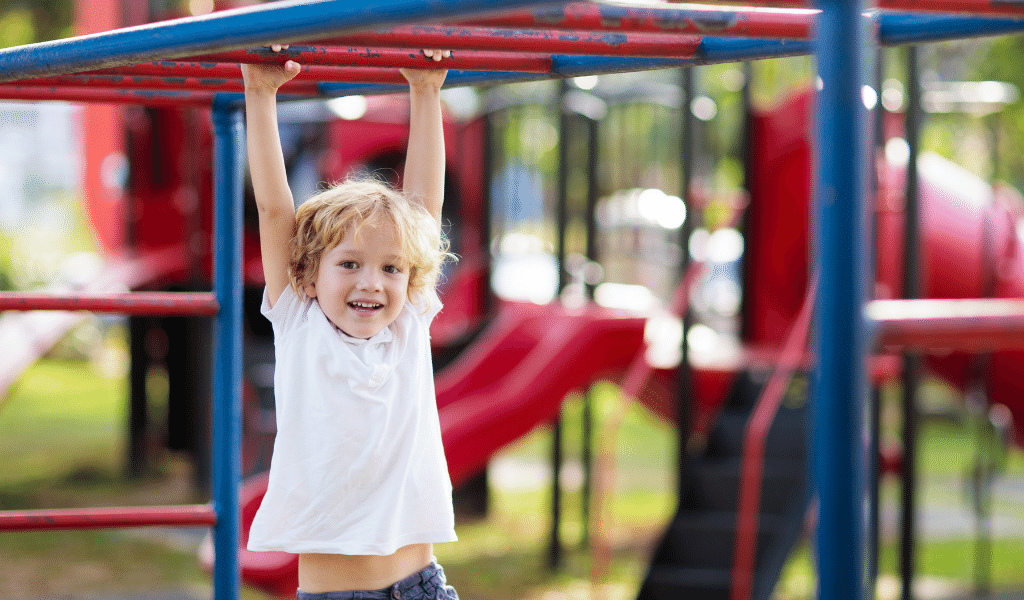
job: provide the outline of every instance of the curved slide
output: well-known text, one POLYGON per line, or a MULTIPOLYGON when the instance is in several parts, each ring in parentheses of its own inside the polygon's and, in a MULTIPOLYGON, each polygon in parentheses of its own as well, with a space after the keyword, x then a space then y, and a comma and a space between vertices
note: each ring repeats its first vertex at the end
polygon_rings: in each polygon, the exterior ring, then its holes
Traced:
POLYGON ((482 469, 497 451, 555 417, 565 396, 573 391, 585 388, 598 379, 616 378, 642 349, 645 319, 595 307, 574 311, 555 305, 540 306, 524 303, 506 303, 488 332, 457 361, 437 375, 436 382, 440 421, 452 483, 457 485, 482 469))

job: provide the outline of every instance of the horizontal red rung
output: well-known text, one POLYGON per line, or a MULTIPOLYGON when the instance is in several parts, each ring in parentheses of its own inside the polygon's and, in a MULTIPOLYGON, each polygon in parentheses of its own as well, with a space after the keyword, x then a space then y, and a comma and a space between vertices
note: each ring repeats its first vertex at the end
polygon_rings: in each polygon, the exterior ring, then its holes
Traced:
POLYGON ((875 330, 876 346, 884 350, 906 348, 918 350, 960 350, 977 352, 1004 349, 1024 349, 1024 299, 991 299, 929 300, 876 300, 868 303, 865 313, 875 330))
MULTIPOLYGON (((201 90, 209 92, 244 92, 240 69, 237 64, 194 62, 157 62, 77 74, 26 79, 13 85, 19 86, 78 87, 132 89, 160 89, 201 90)), ((325 49, 321 52, 308 48, 286 56, 303 64, 302 71, 291 81, 282 86, 283 93, 315 95, 320 92, 315 82, 350 82, 403 84, 407 81, 395 68, 324 66, 315 63, 328 61, 333 49, 325 49), (306 60, 314 62, 311 66, 306 60)), ((552 63, 550 55, 535 54, 525 55, 491 52, 457 52, 459 59, 444 63, 444 67, 481 70, 549 73, 552 63), (464 54, 468 60, 460 60, 464 54)), ((237 56, 219 55, 214 58, 225 60, 244 58, 242 50, 237 56)), ((272 56, 266 62, 282 62, 285 58, 272 56)), ((420 60, 415 64, 422 67, 431 65, 420 60)), ((387 66, 397 67, 409 65, 395 64, 387 66)))
MULTIPOLYGON (((897 11, 916 12, 933 12, 967 14, 981 16, 1004 16, 1024 18, 1024 0, 878 0, 874 3, 869 0, 866 7, 897 11)), ((804 8, 813 7, 813 0, 745 0, 744 4, 774 8, 791 7, 800 7, 804 8)), ((735 4, 734 0, 722 0, 722 4, 735 4)), ((709 0, 714 3, 718 0, 709 0)))
MULTIPOLYGON (((546 73, 550 71, 552 62, 550 53, 488 50, 465 50, 453 51, 452 56, 439 62, 424 57, 419 49, 376 47, 293 45, 279 52, 275 52, 261 48, 232 51, 189 57, 187 62, 216 75, 193 75, 197 76, 240 77, 239 63, 265 63, 280 64, 290 59, 304 65, 343 67, 436 68, 488 71, 513 71, 546 73), (233 76, 223 66, 234 70, 233 76)), ((325 80, 319 73, 331 73, 313 68, 299 74, 297 78, 325 80)), ((159 63, 149 63, 160 67, 180 63, 159 63)), ((123 68, 100 72, 106 73, 110 71, 124 72, 123 68)), ((164 73, 147 72, 151 75, 168 75, 164 73)), ((509 50, 507 45, 500 49, 509 50)))
POLYGON ((516 12, 492 18, 464 21, 464 25, 511 28, 544 28, 661 33, 665 32, 796 39, 806 39, 810 34, 814 14, 811 10, 759 9, 746 7, 679 4, 667 7, 612 6, 586 2, 574 2, 556 7, 544 7, 516 12))
MULTIPOLYGON (((19 81, 18 86, 29 87, 35 86, 64 88, 86 86, 93 89, 152 90, 197 90, 207 92, 244 92, 244 86, 241 79, 229 79, 182 77, 165 76, 161 77, 110 75, 61 75, 19 81)), ((280 89, 284 93, 316 95, 320 92, 317 83, 306 81, 289 81, 280 89)))
POLYGON ((28 101, 50 101, 83 102, 106 104, 137 104, 151 106, 209 106, 213 103, 215 94, 209 91, 189 92, 170 90, 131 90, 108 88, 29 86, 14 84, 0 84, 0 99, 28 101))
POLYGON ((700 35, 665 33, 623 33, 570 30, 530 30, 444 25, 411 25, 386 30, 366 32, 310 42, 314 45, 337 46, 396 46, 416 49, 423 48, 445 48, 455 50, 514 50, 529 53, 611 56, 635 56, 677 58, 691 58, 703 39, 700 35))
POLYGON ((962 13, 993 16, 1009 16, 1024 18, 1024 1, 1018 0, 879 0, 878 7, 887 9, 905 11, 924 11, 931 12, 962 13))
POLYGON ((9 292, 0 292, 0 310, 15 310, 19 311, 44 310, 85 311, 139 315, 216 315, 219 310, 219 305, 214 294, 209 292, 186 293, 182 292, 132 292, 113 294, 56 294, 9 292))
POLYGON ((157 526, 214 526, 217 522, 217 514, 211 506, 206 504, 153 507, 130 507, 40 510, 0 511, 0 531, 14 531, 76 529, 122 528, 157 526))

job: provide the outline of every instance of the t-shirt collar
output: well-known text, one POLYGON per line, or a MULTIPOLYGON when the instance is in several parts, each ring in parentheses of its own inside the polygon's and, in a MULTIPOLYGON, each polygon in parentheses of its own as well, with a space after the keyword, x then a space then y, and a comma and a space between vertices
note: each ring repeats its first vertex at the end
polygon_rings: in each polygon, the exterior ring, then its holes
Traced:
POLYGON ((359 346, 366 344, 378 344, 390 342, 393 338, 390 326, 386 327, 376 334, 367 339, 354 337, 346 333, 336 326, 334 327, 341 339, 350 345, 359 346))

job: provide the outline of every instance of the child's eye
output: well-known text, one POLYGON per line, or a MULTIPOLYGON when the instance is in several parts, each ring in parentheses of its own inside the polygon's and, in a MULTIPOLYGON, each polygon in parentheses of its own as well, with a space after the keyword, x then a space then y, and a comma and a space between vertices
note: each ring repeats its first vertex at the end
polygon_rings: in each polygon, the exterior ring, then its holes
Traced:
POLYGON ((398 266, 392 265, 388 265, 384 267, 384 271, 387 273, 392 274, 397 274, 401 272, 401 271, 398 266))
POLYGON ((353 269, 357 268, 357 263, 353 261, 344 261, 338 264, 340 266, 345 269, 353 269))

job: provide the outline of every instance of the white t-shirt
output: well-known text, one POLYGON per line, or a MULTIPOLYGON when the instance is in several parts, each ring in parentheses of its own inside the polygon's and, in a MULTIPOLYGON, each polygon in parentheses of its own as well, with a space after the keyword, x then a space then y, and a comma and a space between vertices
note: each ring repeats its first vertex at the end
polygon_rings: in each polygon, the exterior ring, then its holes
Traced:
POLYGON ((266 494, 252 524, 248 540, 249 550, 360 555, 388 555, 408 544, 456 541, 450 481, 440 433, 430 353, 429 325, 442 306, 434 290, 427 291, 422 304, 407 303, 394 322, 369 340, 349 337, 331 324, 316 301, 287 287, 271 309, 265 293, 261 310, 274 326, 276 363, 274 376, 277 431, 266 494))

